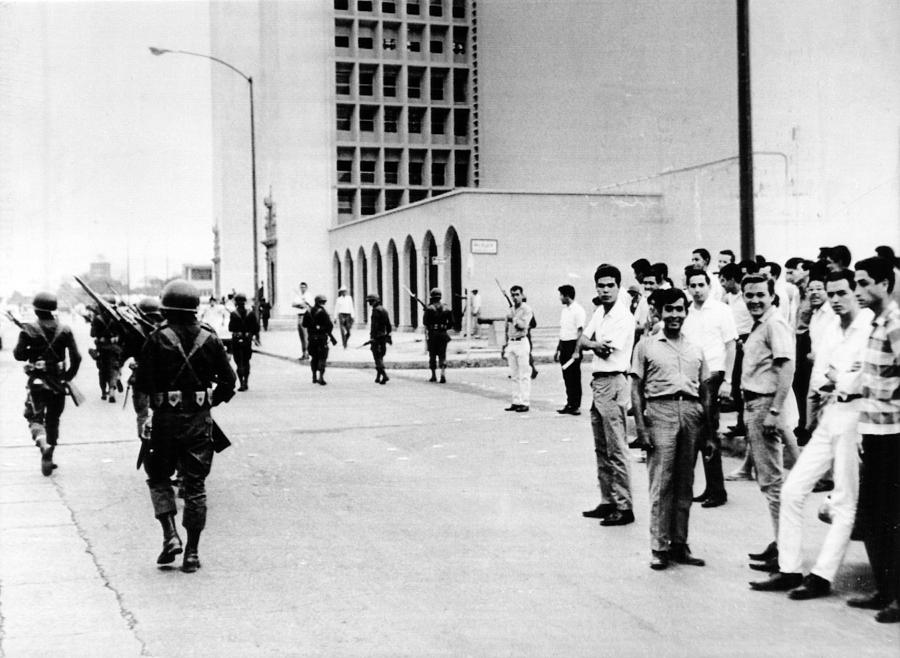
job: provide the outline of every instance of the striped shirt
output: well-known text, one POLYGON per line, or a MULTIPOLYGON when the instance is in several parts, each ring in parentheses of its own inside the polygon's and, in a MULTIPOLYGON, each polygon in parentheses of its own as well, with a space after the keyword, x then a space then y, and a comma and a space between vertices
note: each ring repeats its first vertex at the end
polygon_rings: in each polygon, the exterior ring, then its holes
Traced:
POLYGON ((864 397, 859 424, 859 433, 871 435, 891 435, 900 434, 900 309, 896 301, 891 301, 881 314, 873 320, 863 365, 862 382, 862 393, 864 397))

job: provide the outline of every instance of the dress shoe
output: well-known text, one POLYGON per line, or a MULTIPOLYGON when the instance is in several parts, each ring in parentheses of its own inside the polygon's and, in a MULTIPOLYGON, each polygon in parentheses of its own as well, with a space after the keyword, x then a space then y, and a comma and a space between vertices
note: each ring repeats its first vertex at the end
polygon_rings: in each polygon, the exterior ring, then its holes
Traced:
POLYGON ((702 502, 701 507, 706 508, 711 508, 718 507, 724 505, 727 501, 727 497, 710 497, 702 502))
POLYGON ((818 481, 814 486, 811 493, 816 493, 832 491, 834 488, 834 482, 831 480, 823 478, 818 481))
POLYGON ((108 397, 108 402, 113 404, 116 402, 116 398, 115 397, 111 392, 108 397))
POLYGON ((521 405, 515 404, 511 404, 511 405, 503 410, 508 411, 514 411, 512 412, 518 411, 518 410, 521 405))
POLYGON ((746 471, 741 470, 740 468, 725 475, 724 479, 727 481, 752 481, 753 479, 752 474, 746 471))
POLYGON ((568 414, 570 409, 567 405, 562 408, 557 410, 558 415, 559 414, 568 414))
POLYGON ((803 577, 801 573, 785 573, 778 571, 776 566, 776 572, 767 581, 749 582, 750 588, 756 591, 788 591, 798 587, 803 583, 803 577))
POLYGON ((686 545, 677 545, 673 544, 669 554, 672 561, 683 565, 696 566, 701 567, 706 565, 705 560, 695 557, 691 553, 690 548, 686 545))
POLYGON ((521 413, 528 412, 529 410, 529 406, 525 405, 519 405, 517 409, 514 411, 521 413))
POLYGON ((876 591, 872 596, 854 598, 847 600, 847 605, 851 607, 863 609, 880 610, 886 606, 889 602, 886 596, 876 591))
POLYGON ((186 573, 193 573, 202 567, 197 553, 186 553, 182 565, 181 570, 186 573))
POLYGON ((384 376, 383 374, 381 380, 379 383, 383 385, 387 383, 390 379, 385 373, 384 376))
POLYGON ((875 615, 876 622, 881 623, 900 623, 900 606, 896 600, 875 615))
POLYGON ((323 386, 327 385, 327 383, 323 376, 321 378, 320 376, 318 383, 323 386))
POLYGON ((657 571, 665 570, 670 564, 669 555, 663 551, 653 551, 652 557, 650 563, 650 568, 657 571))
POLYGON ((697 496, 692 498, 692 502, 703 502, 707 499, 708 495, 705 491, 704 492, 697 496))
POLYGON ((531 377, 532 380, 537 378, 537 377, 539 373, 535 368, 532 368, 531 377))
POLYGON ((583 516, 589 518, 597 518, 602 519, 604 518, 616 510, 615 505, 610 503, 600 503, 595 509, 581 512, 583 516))
POLYGON ((634 522, 635 519, 632 510, 616 510, 612 512, 600 521, 600 525, 605 526, 620 526, 629 524, 634 522))
POLYGON ((805 600, 827 596, 831 591, 831 585, 829 581, 814 574, 810 573, 803 580, 802 584, 797 588, 790 591, 788 595, 791 600, 805 600))
MULTIPOLYGON (((752 563, 748 565, 751 569, 759 571, 772 573, 779 572, 779 566, 778 557, 765 561, 752 563)), ((793 587, 799 586, 800 582, 799 579, 793 587)))
POLYGON ((444 384, 447 382, 446 378, 443 374, 439 379, 439 383, 444 384))
POLYGON ((435 375, 433 373, 430 378, 427 381, 430 383, 436 383, 437 381, 437 379, 435 375))
POLYGON ((756 553, 749 553, 748 556, 751 560, 758 561, 767 561, 778 556, 778 551, 776 542, 771 542, 762 552, 756 553))

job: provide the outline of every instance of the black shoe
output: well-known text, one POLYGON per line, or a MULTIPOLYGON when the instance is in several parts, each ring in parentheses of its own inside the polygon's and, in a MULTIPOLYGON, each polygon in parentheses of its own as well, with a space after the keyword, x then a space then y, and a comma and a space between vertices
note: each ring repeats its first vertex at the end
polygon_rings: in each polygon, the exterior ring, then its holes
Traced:
POLYGON ((175 557, 183 551, 182 541, 176 532, 176 534, 164 540, 163 548, 157 559, 157 564, 160 565, 170 564, 175 561, 175 557))
POLYGON ((749 582, 750 588, 756 591, 788 591, 798 587, 803 583, 803 577, 801 573, 785 573, 778 571, 776 567, 776 571, 767 581, 749 582))
POLYGON ((327 382, 325 381, 324 377, 320 377, 318 383, 323 386, 327 385, 327 382))
POLYGON ((767 561, 778 556, 778 551, 776 542, 771 542, 762 552, 756 553, 749 553, 748 556, 751 560, 758 561, 767 561))
POLYGON ((704 490, 704 492, 700 494, 700 495, 693 498, 692 497, 692 502, 704 502, 707 498, 708 497, 706 492, 704 490))
POLYGON ((318 380, 317 376, 313 376, 312 381, 313 384, 318 384, 318 380))
POLYGON ((601 526, 620 526, 629 524, 634 522, 635 519, 632 510, 616 510, 612 512, 599 522, 601 526))
POLYGON ((517 409, 514 411, 521 413, 530 411, 529 410, 529 406, 525 405, 519 405, 517 409))
MULTIPOLYGON (((779 572, 779 565, 778 558, 776 557, 766 561, 752 563, 748 565, 751 569, 764 572, 774 573, 779 572)), ((797 584, 792 587, 800 586, 799 585, 801 581, 798 580, 797 584)))
POLYGON ((531 377, 531 379, 536 379, 539 373, 535 368, 532 368, 531 377))
POLYGON ((652 557, 650 563, 650 568, 657 571, 665 570, 670 564, 669 555, 663 551, 653 551, 652 557))
POLYGON ((436 383, 437 381, 435 374, 432 374, 428 381, 430 383, 436 383))
POLYGON ((504 411, 518 411, 519 409, 522 405, 515 404, 511 404, 510 406, 504 409, 504 411))
POLYGON ((879 623, 900 623, 900 606, 896 600, 875 615, 875 621, 879 623))
POLYGON ((831 480, 822 478, 813 486, 812 493, 826 492, 834 490, 834 482, 831 480))
POLYGON ((116 399, 114 395, 113 394, 109 394, 108 398, 108 402, 114 404, 116 401, 116 399))
POLYGON ((193 573, 202 567, 197 553, 186 553, 182 565, 181 570, 186 573, 193 573))
POLYGON ((581 512, 583 516, 589 518, 595 518, 602 519, 609 515, 616 510, 615 505, 610 503, 601 503, 594 509, 581 512))
POLYGON ((379 383, 383 385, 387 383, 389 381, 389 377, 385 374, 386 375, 382 375, 382 377, 379 383))
POLYGON ((831 591, 831 585, 829 581, 814 574, 810 573, 803 580, 802 584, 797 588, 790 591, 788 595, 791 600, 805 600, 827 596, 831 591))
POLYGON ((873 595, 866 597, 861 597, 849 599, 847 603, 848 606, 861 609, 880 610, 887 606, 889 602, 886 596, 876 591, 873 595))
POLYGON ((709 497, 704 500, 701 505, 702 508, 712 508, 724 505, 727 501, 727 496, 721 497, 709 497))
POLYGON ((101 393, 101 400, 106 400, 107 398, 107 394, 105 391, 101 393))
POLYGON ((446 383, 446 378, 443 374, 439 379, 439 383, 444 384, 446 383))
POLYGON ((705 560, 695 557, 691 553, 690 548, 686 545, 673 545, 669 553, 670 559, 678 564, 702 567, 706 565, 705 560))
POLYGON ((53 450, 53 446, 49 446, 41 449, 41 471, 43 476, 50 476, 55 466, 52 461, 53 450))

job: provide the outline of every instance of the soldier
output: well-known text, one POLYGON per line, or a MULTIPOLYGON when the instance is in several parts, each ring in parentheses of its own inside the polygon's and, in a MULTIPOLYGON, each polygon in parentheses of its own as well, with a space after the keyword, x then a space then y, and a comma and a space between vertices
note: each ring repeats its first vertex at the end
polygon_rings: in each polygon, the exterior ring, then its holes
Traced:
POLYGON ((430 293, 430 304, 425 308, 423 316, 423 323, 426 330, 426 343, 429 355, 429 365, 431 372, 430 382, 436 382, 436 363, 441 369, 440 383, 446 383, 445 373, 446 369, 446 356, 447 346, 450 340, 448 332, 453 323, 453 318, 451 310, 441 302, 442 292, 437 288, 433 288, 430 293))
MULTIPOLYGON (((92 354, 96 360, 101 395, 101 399, 115 403, 115 391, 122 392, 123 388, 120 380, 122 361, 122 352, 121 339, 115 321, 101 313, 97 313, 92 320, 90 334, 95 340, 95 350, 92 354)), ((114 296, 105 294, 104 300, 111 305, 116 305, 114 296)))
POLYGON ((375 383, 385 384, 390 380, 385 371, 383 359, 386 353, 386 345, 392 343, 391 334, 392 326, 387 312, 381 304, 378 294, 370 294, 366 296, 366 300, 371 306, 372 310, 370 322, 370 338, 369 342, 375 363, 376 373, 375 383))
POLYGON ((194 286, 182 279, 168 283, 163 292, 161 310, 166 321, 150 335, 141 352, 135 379, 135 391, 148 395, 154 412, 149 448, 144 464, 155 515, 163 529, 163 547, 156 564, 170 564, 183 549, 175 524, 176 502, 170 479, 177 465, 181 466, 185 491, 185 504, 182 524, 188 533, 182 570, 191 573, 201 567, 198 555, 199 538, 206 522, 206 503, 205 480, 212 465, 214 424, 209 409, 234 397, 235 376, 222 343, 209 327, 199 323, 196 318, 199 296, 194 286))
POLYGON ((324 375, 329 349, 328 340, 335 346, 337 342, 333 335, 333 323, 325 307, 327 300, 325 295, 319 294, 314 297, 314 306, 304 317, 304 324, 308 337, 308 345, 312 375, 312 383, 317 383, 321 385, 326 385, 324 375))
POLYGON ((48 477, 57 466, 53 462, 53 454, 58 441, 60 417, 64 409, 68 382, 75 377, 81 362, 81 357, 70 328, 60 323, 52 314, 57 308, 56 296, 47 292, 40 292, 34 297, 33 306, 38 321, 24 324, 13 353, 16 360, 26 361, 25 370, 28 377, 26 402, 24 415, 29 424, 33 440, 41 452, 41 472, 48 477))
POLYGON ((250 371, 250 362, 252 355, 252 343, 255 339, 258 343, 260 330, 259 323, 255 312, 246 308, 247 297, 242 293, 237 293, 234 297, 236 309, 231 312, 228 327, 232 337, 232 353, 235 361, 238 377, 240 382, 239 391, 247 391, 250 371))
MULTIPOLYGON (((137 430, 138 438, 142 440, 149 440, 151 415, 149 396, 134 389, 132 397, 133 405, 136 415, 137 430)), ((146 297, 138 302, 137 307, 141 312, 144 318, 156 327, 162 323, 163 319, 160 309, 160 303, 156 298, 146 297)), ((132 371, 128 383, 133 389, 135 381, 135 375, 134 371, 137 367, 139 354, 135 354, 131 367, 132 371)))

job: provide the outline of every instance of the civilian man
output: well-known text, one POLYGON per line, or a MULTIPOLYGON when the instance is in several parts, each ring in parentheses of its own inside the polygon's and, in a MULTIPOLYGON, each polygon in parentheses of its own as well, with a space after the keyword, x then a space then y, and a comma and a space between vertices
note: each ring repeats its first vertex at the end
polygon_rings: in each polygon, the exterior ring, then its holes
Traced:
POLYGON ((355 315, 353 299, 350 295, 346 286, 341 286, 338 291, 338 296, 335 301, 334 310, 334 316, 338 321, 343 349, 346 349, 354 322, 355 315))
POLYGON ((562 308, 560 316, 560 327, 559 340, 554 359, 562 364, 562 372, 566 393, 566 405, 557 411, 561 414, 580 415, 580 408, 582 393, 580 352, 576 353, 578 340, 581 336, 585 325, 586 315, 584 308, 575 300, 575 290, 572 285, 564 284, 558 288, 562 308))
POLYGON ((304 323, 305 316, 314 305, 314 301, 308 292, 308 287, 306 282, 301 282, 299 286, 299 292, 295 295, 292 306, 297 309, 297 329, 301 344, 302 353, 299 360, 305 360, 309 358, 307 332, 304 323))
POLYGON ((506 358, 508 362, 509 372, 514 384, 514 391, 511 404, 505 411, 524 412, 529 411, 531 381, 530 348, 528 334, 533 315, 531 308, 524 300, 524 292, 521 286, 515 285, 510 288, 510 293, 513 305, 509 310, 506 317, 505 332, 506 340, 501 352, 501 358, 506 358))

